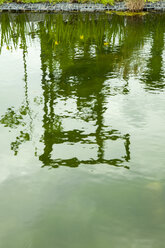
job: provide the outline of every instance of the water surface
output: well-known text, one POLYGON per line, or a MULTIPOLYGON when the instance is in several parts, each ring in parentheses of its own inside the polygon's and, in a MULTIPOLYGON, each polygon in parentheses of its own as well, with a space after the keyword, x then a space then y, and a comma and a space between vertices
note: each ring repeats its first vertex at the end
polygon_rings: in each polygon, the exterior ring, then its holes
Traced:
POLYGON ((105 14, 65 14, 0 14, 0 23, 0 163, 0 247, 7 248, 21 248, 25 247, 34 248, 56 247, 61 248, 98 248, 102 247, 107 248, 149 248, 164 248, 165 214, 165 199, 164 195, 165 187, 165 158, 164 151, 165 129, 165 53, 164 45, 165 27, 165 14, 149 14, 145 16, 127 17, 105 14))

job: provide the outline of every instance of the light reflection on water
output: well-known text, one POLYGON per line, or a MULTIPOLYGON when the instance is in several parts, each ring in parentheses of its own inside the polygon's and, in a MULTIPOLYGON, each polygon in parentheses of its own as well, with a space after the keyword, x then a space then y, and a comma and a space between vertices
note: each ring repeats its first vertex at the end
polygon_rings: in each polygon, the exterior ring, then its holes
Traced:
POLYGON ((165 102, 164 93, 165 83, 164 60, 164 36, 165 30, 164 23, 165 15, 148 15, 140 17, 127 17, 96 14, 0 14, 0 33, 1 37, 0 56, 0 90, 0 134, 1 138, 0 149, 0 193, 1 197, 0 210, 0 236, 4 248, 13 247, 94 247, 126 247, 154 247, 163 247, 164 223, 165 218, 164 207, 164 174, 165 102), (47 169, 60 168, 53 170, 47 169))

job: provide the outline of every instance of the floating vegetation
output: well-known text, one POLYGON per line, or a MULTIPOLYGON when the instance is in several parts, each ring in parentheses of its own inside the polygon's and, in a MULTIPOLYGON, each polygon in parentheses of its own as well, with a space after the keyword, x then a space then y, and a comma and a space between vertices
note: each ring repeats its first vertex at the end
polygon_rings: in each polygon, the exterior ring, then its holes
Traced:
POLYGON ((84 36, 82 35, 80 35, 80 39, 83 40, 84 38, 84 36))
POLYGON ((115 14, 121 16, 143 16, 149 13, 147 12, 134 12, 124 11, 126 12, 120 11, 108 11, 105 13, 110 14, 115 14))

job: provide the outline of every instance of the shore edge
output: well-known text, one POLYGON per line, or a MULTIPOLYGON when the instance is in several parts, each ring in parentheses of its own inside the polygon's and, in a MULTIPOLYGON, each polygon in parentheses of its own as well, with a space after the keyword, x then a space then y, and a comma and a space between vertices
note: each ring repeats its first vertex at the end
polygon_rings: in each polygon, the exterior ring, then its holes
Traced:
MULTIPOLYGON (((0 6, 0 12, 96 12, 117 11, 127 11, 128 9, 125 4, 124 2, 118 2, 113 5, 96 4, 92 3, 58 3, 54 4, 50 3, 5 3, 1 5, 0 6)), ((165 1, 161 2, 150 3, 146 3, 143 10, 146 11, 153 11, 160 12, 165 11, 165 1)))

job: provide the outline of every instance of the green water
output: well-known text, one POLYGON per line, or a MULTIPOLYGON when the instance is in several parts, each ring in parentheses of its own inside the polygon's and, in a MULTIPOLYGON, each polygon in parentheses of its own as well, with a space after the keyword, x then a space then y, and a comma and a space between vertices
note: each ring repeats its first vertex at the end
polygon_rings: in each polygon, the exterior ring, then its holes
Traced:
POLYGON ((165 87, 165 49, 164 45, 165 33, 165 14, 149 14, 145 16, 131 17, 103 14, 65 14, 0 14, 0 248, 160 248, 164 248, 165 238, 165 87))

